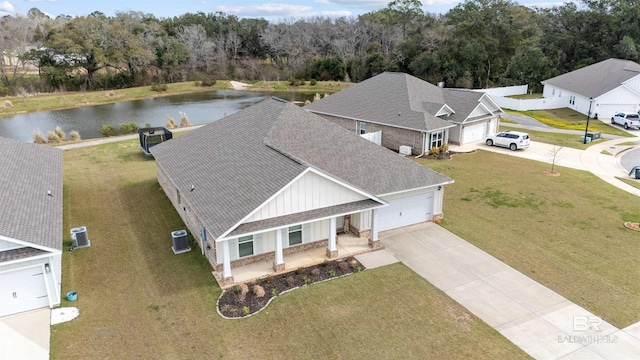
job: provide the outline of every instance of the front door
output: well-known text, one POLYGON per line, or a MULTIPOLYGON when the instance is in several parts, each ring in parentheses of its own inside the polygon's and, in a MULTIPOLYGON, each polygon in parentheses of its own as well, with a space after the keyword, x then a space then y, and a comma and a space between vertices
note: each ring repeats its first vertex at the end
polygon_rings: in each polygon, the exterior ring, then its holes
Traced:
POLYGON ((336 218, 336 231, 337 233, 341 233, 345 231, 345 216, 340 216, 336 218))

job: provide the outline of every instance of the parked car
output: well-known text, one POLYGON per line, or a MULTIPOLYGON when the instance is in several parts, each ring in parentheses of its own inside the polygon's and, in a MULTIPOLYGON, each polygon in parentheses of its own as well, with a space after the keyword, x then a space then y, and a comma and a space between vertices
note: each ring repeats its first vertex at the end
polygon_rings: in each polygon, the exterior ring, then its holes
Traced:
POLYGON ((530 145, 530 136, 526 133, 514 131, 504 131, 488 137, 485 143, 489 146, 499 146, 506 147, 514 151, 518 149, 527 149, 530 145))
POLYGON ((611 124, 618 124, 624 126, 625 130, 633 127, 640 129, 640 116, 638 113, 628 112, 619 112, 614 115, 611 119, 611 124))

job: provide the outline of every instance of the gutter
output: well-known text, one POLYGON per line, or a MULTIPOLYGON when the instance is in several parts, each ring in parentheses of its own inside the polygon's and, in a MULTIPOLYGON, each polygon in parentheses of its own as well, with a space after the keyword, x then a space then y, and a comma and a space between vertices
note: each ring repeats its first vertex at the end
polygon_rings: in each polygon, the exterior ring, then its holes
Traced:
POLYGON ((422 153, 414 158, 419 158, 423 156, 425 153, 425 148, 426 134, 427 133, 423 132, 422 150, 422 153))

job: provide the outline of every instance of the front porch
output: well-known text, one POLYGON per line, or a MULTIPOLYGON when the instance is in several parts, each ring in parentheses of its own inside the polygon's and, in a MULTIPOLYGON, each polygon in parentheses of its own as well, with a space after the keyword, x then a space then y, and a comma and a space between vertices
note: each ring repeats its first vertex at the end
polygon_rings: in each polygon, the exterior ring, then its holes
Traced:
POLYGON ((368 237, 359 237, 350 233, 344 233, 336 236, 336 242, 337 256, 330 258, 327 254, 327 247, 320 247, 285 255, 283 256, 284 264, 284 270, 276 272, 274 269, 274 261, 273 257, 268 258, 249 264, 233 268, 233 284, 225 284, 222 280, 222 271, 218 272, 214 271, 213 274, 221 288, 225 289, 237 284, 276 274, 292 271, 298 268, 311 266, 325 261, 352 256, 380 249, 382 247, 371 248, 368 237))

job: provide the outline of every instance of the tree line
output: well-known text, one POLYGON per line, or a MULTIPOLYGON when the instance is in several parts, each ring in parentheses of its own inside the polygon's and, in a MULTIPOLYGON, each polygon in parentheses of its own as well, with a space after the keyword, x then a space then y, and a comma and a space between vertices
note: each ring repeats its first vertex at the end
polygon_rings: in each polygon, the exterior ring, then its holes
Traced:
POLYGON ((583 0, 549 8, 529 8, 508 0, 467 0, 442 15, 423 12, 419 0, 395 0, 382 9, 355 17, 290 19, 274 22, 259 18, 241 18, 223 13, 188 13, 170 18, 159 18, 142 12, 119 12, 110 17, 98 12, 78 17, 60 15, 53 19, 34 7, 24 16, 6 16, 0 19, 0 47, 4 55, 0 61, 0 95, 67 90, 111 89, 183 81, 211 81, 215 79, 240 79, 249 81, 306 79, 351 81, 358 82, 385 71, 405 72, 434 83, 444 82, 447 87, 475 88, 527 84, 535 91, 542 89, 539 81, 612 57, 637 61, 640 36, 640 3, 634 0, 583 0))

